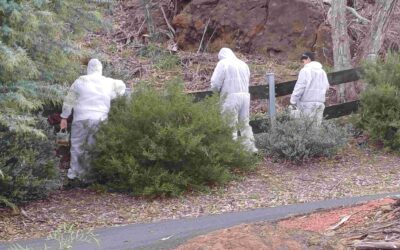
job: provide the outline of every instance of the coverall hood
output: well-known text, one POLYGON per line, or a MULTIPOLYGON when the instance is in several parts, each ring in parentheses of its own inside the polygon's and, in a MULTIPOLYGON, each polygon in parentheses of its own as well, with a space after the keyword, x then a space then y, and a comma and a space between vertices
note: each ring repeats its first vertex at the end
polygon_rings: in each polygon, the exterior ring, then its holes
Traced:
POLYGON ((313 61, 309 63, 304 66, 304 67, 317 69, 321 69, 323 68, 322 64, 316 61, 313 61))
POLYGON ((227 59, 237 59, 237 58, 232 50, 228 48, 222 48, 219 53, 218 55, 218 59, 220 60, 227 59))
POLYGON ((103 69, 101 62, 97 59, 91 59, 88 64, 87 71, 87 73, 88 75, 93 74, 98 74, 102 75, 102 67, 103 69))

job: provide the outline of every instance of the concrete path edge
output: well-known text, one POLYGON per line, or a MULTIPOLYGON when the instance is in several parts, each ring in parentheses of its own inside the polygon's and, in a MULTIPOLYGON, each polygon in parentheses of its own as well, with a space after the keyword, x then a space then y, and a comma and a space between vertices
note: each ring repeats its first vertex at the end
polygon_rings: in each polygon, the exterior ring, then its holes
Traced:
MULTIPOLYGON (((100 242, 100 246, 84 243, 77 242, 72 249, 76 250, 96 250, 101 249, 114 250, 137 249, 170 249, 175 247, 187 240, 201 234, 204 234, 216 230, 226 228, 245 223, 250 223, 264 221, 272 221, 277 220, 294 215, 299 215, 313 212, 320 210, 330 209, 345 206, 349 206, 368 201, 394 196, 400 196, 399 192, 394 193, 389 193, 327 200, 305 203, 287 205, 268 208, 261 208, 248 211, 236 212, 192 218, 162 221, 153 223, 139 224, 133 224, 122 226, 99 229, 95 231, 100 242)), ((24 247, 29 247, 29 249, 43 249, 45 243, 51 249, 55 249, 57 243, 41 239, 35 240, 21 241, 13 243, 6 243, 0 244, 0 250, 9 250, 12 245, 16 243, 24 247)))

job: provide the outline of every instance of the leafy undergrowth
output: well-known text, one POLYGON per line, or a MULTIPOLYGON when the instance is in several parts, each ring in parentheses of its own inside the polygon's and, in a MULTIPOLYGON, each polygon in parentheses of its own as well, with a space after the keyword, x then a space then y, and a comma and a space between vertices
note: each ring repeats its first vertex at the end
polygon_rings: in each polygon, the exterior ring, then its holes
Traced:
POLYGON ((256 172, 235 181, 223 188, 214 189, 206 194, 190 194, 180 198, 147 200, 135 198, 126 195, 101 193, 86 189, 76 189, 65 191, 60 191, 50 196, 48 200, 35 202, 21 208, 25 211, 18 215, 12 215, 9 209, 0 209, 0 241, 6 241, 47 236, 52 229, 63 223, 74 224, 79 228, 96 228, 114 225, 149 222, 170 219, 183 218, 245 210, 262 207, 267 207, 349 196, 355 196, 398 191, 400 180, 398 173, 400 156, 378 152, 368 149, 361 149, 351 143, 339 155, 329 159, 322 158, 307 162, 302 166, 296 166, 288 162, 274 162, 267 158, 256 172))

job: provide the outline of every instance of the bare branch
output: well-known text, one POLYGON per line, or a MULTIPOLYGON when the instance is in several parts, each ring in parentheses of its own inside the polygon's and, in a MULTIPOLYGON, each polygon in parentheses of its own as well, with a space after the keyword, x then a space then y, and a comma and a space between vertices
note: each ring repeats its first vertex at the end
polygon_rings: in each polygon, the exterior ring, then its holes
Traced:
POLYGON ((210 22, 210 17, 206 23, 202 37, 200 43, 197 53, 198 54, 201 50, 204 38, 208 28, 208 26, 210 22))
POLYGON ((361 242, 355 245, 354 247, 357 249, 396 249, 400 248, 400 243, 398 242, 385 242, 382 241, 378 242, 361 242))
MULTIPOLYGON (((371 21, 366 18, 361 16, 354 8, 347 6, 346 5, 346 9, 352 13, 361 23, 366 24, 370 23, 371 21)), ((332 4, 332 0, 323 0, 323 4, 325 4, 331 6, 332 4)))
POLYGON ((347 6, 346 5, 346 9, 350 11, 361 23, 366 24, 370 23, 371 21, 366 18, 362 17, 354 8, 347 6))
POLYGON ((160 4, 159 6, 162 12, 164 18, 168 27, 173 34, 174 35, 175 35, 175 31, 174 29, 168 20, 168 19, 164 10, 163 6, 160 4))
POLYGON ((323 0, 323 4, 325 4, 331 6, 331 0, 323 0))

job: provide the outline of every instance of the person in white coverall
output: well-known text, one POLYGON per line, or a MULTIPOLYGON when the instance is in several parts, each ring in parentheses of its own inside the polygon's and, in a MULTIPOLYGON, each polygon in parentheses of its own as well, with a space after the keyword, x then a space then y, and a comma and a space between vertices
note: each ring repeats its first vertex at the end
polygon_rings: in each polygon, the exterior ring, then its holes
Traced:
POLYGON ((219 53, 218 56, 219 61, 215 69, 211 78, 211 89, 220 93, 221 97, 223 101, 222 106, 222 114, 227 115, 233 115, 230 125, 234 128, 233 139, 236 140, 238 135, 237 128, 239 128, 241 136, 243 136, 245 146, 249 151, 254 153, 258 151, 254 143, 254 138, 251 126, 249 124, 250 100, 249 88, 250 72, 248 65, 237 58, 231 49, 226 48, 222 48, 219 53))
POLYGON ((324 103, 326 93, 329 88, 329 84, 326 72, 323 70, 322 66, 319 62, 315 61, 314 53, 308 52, 302 54, 301 59, 304 65, 300 72, 293 92, 290 99, 290 104, 294 106, 299 110, 301 114, 305 116, 312 117, 315 121, 317 125, 321 124, 323 118, 323 114, 325 107, 324 103))
POLYGON ((71 156, 70 167, 67 175, 69 179, 81 178, 85 174, 87 161, 85 163, 85 150, 81 147, 86 143, 90 145, 94 143, 94 134, 100 122, 107 119, 111 101, 113 99, 119 95, 123 95, 126 87, 123 81, 105 77, 102 74, 102 63, 97 59, 91 59, 88 64, 87 71, 87 75, 80 76, 72 85, 64 101, 61 115, 62 119, 60 125, 61 129, 67 128, 67 119, 71 114, 73 108, 73 120, 71 130, 71 156))

